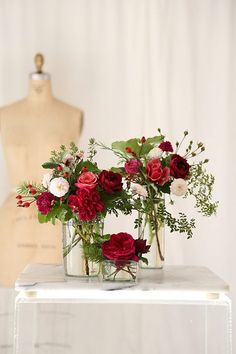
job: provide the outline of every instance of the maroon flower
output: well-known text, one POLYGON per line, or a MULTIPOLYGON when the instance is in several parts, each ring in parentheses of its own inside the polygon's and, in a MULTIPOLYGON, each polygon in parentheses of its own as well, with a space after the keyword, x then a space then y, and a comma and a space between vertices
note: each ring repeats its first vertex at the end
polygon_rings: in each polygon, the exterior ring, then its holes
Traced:
POLYGON ((138 261, 138 257, 135 253, 135 240, 130 234, 121 232, 117 234, 112 234, 109 240, 104 242, 102 245, 102 250, 103 256, 110 260, 131 260, 138 261))
POLYGON ((175 178, 181 178, 185 179, 188 175, 189 173, 190 166, 187 161, 187 160, 180 156, 176 154, 172 155, 170 163, 170 174, 175 178))
POLYGON ((125 171, 129 174, 134 174, 138 173, 139 169, 141 164, 139 160, 135 159, 132 159, 128 161, 125 164, 125 171))
POLYGON ((162 186, 167 182, 169 181, 170 175, 170 169, 167 167, 162 168, 162 167, 161 163, 159 159, 152 159, 150 160, 149 160, 146 166, 146 172, 149 180, 150 180, 161 186, 162 186))
POLYGON ((37 199, 36 204, 41 214, 46 215, 51 211, 55 202, 55 198, 51 193, 47 192, 44 192, 40 194, 37 199))
POLYGON ((141 239, 140 238, 135 240, 135 253, 138 257, 139 256, 144 253, 148 253, 151 246, 150 245, 146 245, 147 240, 141 239))
POLYGON ((79 209, 79 204, 77 195, 70 195, 68 198, 68 205, 72 210, 73 213, 78 213, 79 209))
POLYGON ((115 192, 118 192, 122 190, 122 177, 120 173, 115 173, 111 171, 109 171, 103 170, 99 175, 98 180, 99 184, 104 191, 111 194, 115 192))
POLYGON ((97 215, 97 213, 102 212, 104 209, 104 205, 97 190, 93 189, 89 189, 83 188, 84 189, 79 189, 76 193, 76 195, 73 195, 69 196, 68 200, 68 204, 72 209, 73 212, 78 214, 81 221, 91 221, 95 219, 97 215))
POLYGON ((159 147, 162 151, 169 152, 173 152, 173 148, 171 143, 168 141, 164 141, 166 142, 162 142, 159 146, 159 147))

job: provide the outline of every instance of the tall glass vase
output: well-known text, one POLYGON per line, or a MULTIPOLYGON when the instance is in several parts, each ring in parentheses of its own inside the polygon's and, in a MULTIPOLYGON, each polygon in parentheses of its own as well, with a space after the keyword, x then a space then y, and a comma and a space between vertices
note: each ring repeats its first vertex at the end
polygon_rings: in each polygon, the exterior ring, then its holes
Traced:
POLYGON ((145 262, 140 261, 140 268, 150 269, 163 268, 164 264, 165 256, 164 251, 165 253, 165 238, 164 240, 165 233, 164 224, 161 219, 158 215, 160 209, 161 203, 165 203, 163 199, 159 199, 154 202, 151 210, 147 213, 140 213, 139 216, 142 220, 142 222, 139 227, 138 232, 139 238, 147 240, 147 244, 151 245, 150 250, 146 255, 145 253, 145 257, 148 261, 148 264, 144 263, 145 262))
POLYGON ((63 224, 63 249, 64 269, 66 276, 81 277, 93 277, 98 275, 99 267, 97 263, 89 261, 86 257, 84 253, 85 247, 89 246, 92 241, 93 234, 103 235, 103 220, 96 221, 90 222, 82 222, 78 220, 72 219, 67 222, 63 224))

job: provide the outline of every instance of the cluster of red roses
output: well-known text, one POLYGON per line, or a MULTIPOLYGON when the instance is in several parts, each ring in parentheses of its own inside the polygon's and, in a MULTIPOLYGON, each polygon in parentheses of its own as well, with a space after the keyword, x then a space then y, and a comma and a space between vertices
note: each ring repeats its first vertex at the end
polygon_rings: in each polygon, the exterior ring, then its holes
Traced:
POLYGON ((77 214, 81 221, 92 221, 97 217, 97 213, 100 213, 104 211, 104 203, 100 194, 99 190, 105 191, 106 193, 111 194, 122 191, 122 178, 121 174, 110 171, 103 170, 99 175, 92 172, 83 172, 78 178, 75 184, 77 188, 76 193, 69 195, 68 200, 68 206, 72 208, 73 213, 77 214))
MULTIPOLYGON (((170 181, 171 177, 176 178, 180 178, 184 179, 188 178, 190 166, 185 158, 177 154, 171 154, 169 159, 160 159, 163 152, 173 153, 173 148, 170 142, 166 141, 161 143, 158 147, 153 150, 158 149, 156 152, 157 157, 150 158, 147 162, 145 168, 145 173, 148 179, 153 182, 161 186, 165 185, 166 183, 170 181)), ((129 175, 133 175, 137 174, 142 166, 140 159, 132 158, 125 163, 125 170, 129 175)))
POLYGON ((140 239, 135 239, 128 233, 121 232, 117 234, 112 234, 108 241, 103 242, 102 247, 102 252, 104 257, 109 260, 114 260, 118 261, 131 260, 138 262, 143 253, 148 253, 151 245, 146 245, 146 240, 140 239))

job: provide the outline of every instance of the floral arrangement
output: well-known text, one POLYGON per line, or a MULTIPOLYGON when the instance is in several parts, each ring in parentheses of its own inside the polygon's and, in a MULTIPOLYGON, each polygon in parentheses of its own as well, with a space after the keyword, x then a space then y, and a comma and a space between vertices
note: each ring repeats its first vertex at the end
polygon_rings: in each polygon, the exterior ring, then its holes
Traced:
POLYGON ((132 235, 124 232, 119 232, 121 233, 109 235, 111 234, 103 235, 101 239, 96 239, 95 243, 86 249, 85 248, 85 253, 88 258, 93 261, 98 262, 102 264, 105 269, 108 264, 109 266, 109 270, 103 269, 103 277, 105 274, 107 280, 115 280, 119 273, 127 273, 125 278, 129 275, 133 279, 135 279, 136 267, 132 266, 133 263, 141 261, 147 262, 147 259, 142 255, 149 252, 150 246, 146 244, 146 240, 138 239, 134 239, 132 235), (110 269, 112 267, 112 272, 110 269))
MULTIPOLYGON (((44 174, 41 184, 24 182, 18 187, 17 203, 18 207, 28 208, 31 204, 35 204, 38 210, 38 219, 40 223, 52 222, 54 225, 56 218, 64 224, 69 221, 71 222, 74 230, 67 244, 64 244, 63 253, 65 258, 80 241, 83 248, 88 250, 92 245, 100 238, 102 231, 98 227, 106 215, 113 213, 117 216, 119 211, 128 214, 131 212, 131 207, 128 194, 123 188, 122 175, 116 172, 100 169, 94 159, 96 152, 92 140, 89 146, 88 155, 86 159, 84 152, 79 150, 73 142, 68 149, 64 146, 61 146, 59 151, 52 151, 49 161, 41 165, 46 169, 50 169, 50 172, 44 174)), ((88 259, 85 257, 87 275, 89 275, 88 259)))
MULTIPOLYGON (((194 161, 192 160, 197 157, 206 150, 202 142, 194 144, 192 140, 186 143, 187 131, 184 132, 182 140, 174 144, 166 140, 160 129, 158 129, 159 135, 147 138, 143 137, 130 139, 126 141, 117 141, 112 143, 111 148, 100 142, 95 144, 103 149, 112 151, 119 159, 119 166, 112 169, 121 174, 126 181, 126 188, 127 192, 132 194, 132 203, 133 209, 139 211, 139 215, 135 221, 135 227, 140 228, 143 222, 149 225, 152 236, 158 239, 158 232, 161 226, 165 224, 169 227, 171 232, 176 231, 182 233, 186 233, 188 238, 192 237, 195 226, 195 221, 192 217, 190 221, 185 214, 181 212, 177 217, 167 209, 168 199, 170 205, 174 205, 174 197, 182 197, 186 198, 190 196, 195 199, 195 206, 199 212, 206 216, 210 216, 216 212, 218 202, 212 201, 212 190, 214 182, 214 177, 206 172, 205 166, 209 159, 194 161)), ((141 238, 145 235, 140 235, 141 238)), ((151 243, 152 239, 148 241, 151 243)))
POLYGON ((114 212, 117 216, 117 210, 127 213, 131 212, 129 204, 124 202, 129 199, 126 192, 123 188, 122 177, 120 173, 99 169, 97 163, 93 161, 96 152, 91 142, 88 156, 85 160, 84 152, 79 150, 75 144, 71 143, 69 150, 65 146, 61 146, 58 152, 52 150, 50 160, 41 166, 51 171, 43 175, 42 184, 24 182, 18 187, 17 206, 27 208, 35 202, 38 210, 38 218, 40 223, 44 223, 50 221, 54 223, 56 219, 65 222, 73 218, 82 222, 91 222, 105 217, 107 213, 114 212))

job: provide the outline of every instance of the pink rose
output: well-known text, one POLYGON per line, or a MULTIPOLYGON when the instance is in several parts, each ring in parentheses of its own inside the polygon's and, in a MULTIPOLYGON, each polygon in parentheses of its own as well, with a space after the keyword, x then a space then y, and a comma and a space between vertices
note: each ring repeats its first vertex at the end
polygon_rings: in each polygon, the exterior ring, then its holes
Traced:
POLYGON ((148 179, 157 184, 161 186, 162 186, 167 182, 169 181, 170 175, 170 169, 167 167, 162 168, 162 167, 161 163, 159 159, 153 159, 149 161, 148 162, 146 166, 146 171, 148 179))
POLYGON ((89 172, 85 171, 87 172, 82 172, 82 173, 78 178, 76 183, 75 184, 78 188, 82 188, 93 189, 97 186, 97 182, 98 178, 97 175, 92 172, 89 172))
POLYGON ((138 173, 139 169, 141 164, 139 160, 135 159, 132 159, 128 161, 125 164, 125 171, 129 174, 134 174, 138 173))

